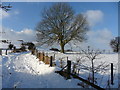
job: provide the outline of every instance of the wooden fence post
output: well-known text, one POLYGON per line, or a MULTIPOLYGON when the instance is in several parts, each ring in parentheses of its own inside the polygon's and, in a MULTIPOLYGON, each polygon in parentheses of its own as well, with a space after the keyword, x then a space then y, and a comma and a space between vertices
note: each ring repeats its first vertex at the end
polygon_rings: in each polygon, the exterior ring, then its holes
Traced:
POLYGON ((75 70, 76 66, 74 62, 73 67, 72 73, 76 74, 75 70))
POLYGON ((49 57, 47 56, 45 56, 45 64, 49 64, 49 57))
POLYGON ((71 70, 71 61, 67 60, 67 67, 68 79, 70 78, 71 70))
POLYGON ((53 59, 51 55, 50 60, 50 67, 52 67, 52 59, 53 59))
POLYGON ((0 49, 0 55, 2 55, 2 49, 0 49))
POLYGON ((42 56, 40 51, 40 55, 39 59, 41 62, 41 56, 42 56))
POLYGON ((55 53, 54 55, 54 61, 55 59, 55 53))
POLYGON ((67 56, 67 60, 68 62, 68 58, 67 56))
POLYGON ((39 62, 40 60, 40 51, 39 53, 39 62))
POLYGON ((43 63, 44 61, 44 51, 42 54, 42 58, 41 56, 43 63))
POLYGON ((43 52, 41 52, 41 61, 43 61, 43 52))
POLYGON ((38 51, 39 50, 35 49, 35 55, 37 58, 38 51))
POLYGON ((6 50, 6 56, 7 54, 7 48, 6 50))
POLYGON ((114 84, 113 81, 113 63, 111 63, 111 84, 113 85, 114 84))
POLYGON ((37 56, 38 60, 39 59, 39 55, 40 53, 38 51, 37 56))
POLYGON ((39 56, 40 60, 41 62, 41 58, 42 54, 40 51, 40 58, 39 56))

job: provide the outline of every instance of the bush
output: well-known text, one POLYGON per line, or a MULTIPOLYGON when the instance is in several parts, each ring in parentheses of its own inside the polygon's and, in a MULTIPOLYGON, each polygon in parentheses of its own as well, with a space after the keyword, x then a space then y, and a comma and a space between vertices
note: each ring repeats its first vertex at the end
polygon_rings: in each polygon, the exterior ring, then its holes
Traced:
POLYGON ((11 49, 15 46, 13 44, 9 44, 8 47, 10 49, 11 49))
POLYGON ((26 51, 26 48, 23 44, 20 49, 22 51, 26 51))
POLYGON ((35 45, 33 43, 29 43, 27 44, 28 46, 29 51, 30 50, 34 50, 35 49, 35 45))

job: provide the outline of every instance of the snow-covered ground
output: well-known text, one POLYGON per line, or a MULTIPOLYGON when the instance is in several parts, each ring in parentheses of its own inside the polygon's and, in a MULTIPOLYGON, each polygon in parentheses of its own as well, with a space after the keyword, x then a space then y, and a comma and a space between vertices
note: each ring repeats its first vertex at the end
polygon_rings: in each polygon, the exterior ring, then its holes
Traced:
MULTIPOLYGON (((95 77, 97 80, 97 85, 98 85, 104 88, 106 88, 110 87, 106 84, 108 84, 108 80, 110 84, 111 83, 111 75, 110 77, 111 73, 111 63, 113 63, 114 71, 113 70, 114 74, 114 85, 109 84, 111 85, 110 86, 112 88, 117 88, 118 86, 118 54, 114 53, 110 53, 112 54, 101 54, 97 56, 99 57, 96 57, 100 59, 96 59, 94 61, 94 66, 96 67, 103 63, 104 63, 104 66, 109 65, 106 69, 107 70, 101 70, 102 72, 95 73, 95 77)), ((79 59, 83 56, 85 55, 83 54, 81 54, 77 52, 68 52, 65 54, 60 53, 60 52, 47 51, 44 53, 46 53, 50 56, 56 57, 55 58, 56 61, 54 61, 58 63, 56 64, 60 63, 61 58, 65 63, 66 65, 67 59, 68 56, 68 59, 75 63, 77 62, 75 61, 79 59)), ((82 69, 80 68, 83 68, 82 66, 78 66, 78 67, 80 70, 79 75, 79 76, 85 78, 83 79, 87 79, 89 77, 90 73, 88 70, 82 69)), ((86 66, 91 66, 91 61, 87 59, 83 60, 81 59, 82 61, 79 63, 86 66)))
MULTIPOLYGON (((0 58, 2 58, 2 87, 5 88, 82 88, 76 84, 81 82, 80 81, 76 79, 71 78, 73 79, 66 80, 61 76, 53 72, 62 69, 58 67, 61 59, 65 62, 66 62, 67 58, 73 62, 74 62, 82 56, 82 54, 78 54, 75 52, 71 52, 64 54, 58 52, 44 51, 50 56, 55 56, 55 63, 58 65, 54 67, 49 67, 49 65, 46 65, 42 62, 38 60, 35 56, 30 54, 30 52, 18 53, 4 55, 0 58)), ((96 66, 100 64, 101 62, 105 62, 105 64, 108 64, 113 63, 114 67, 114 85, 110 85, 111 88, 117 88, 118 86, 118 54, 101 54, 99 55, 100 59, 94 61, 96 66)), ((107 68, 109 69, 104 72, 100 73, 96 73, 95 76, 97 79, 98 85, 105 88, 109 88, 107 86, 107 81, 110 80, 110 66, 107 68)), ((79 76, 85 78, 83 79, 87 79, 89 75, 89 71, 88 70, 80 69, 79 76)), ((89 60, 87 60, 82 63, 88 66, 90 66, 91 65, 89 60)))
POLYGON ((79 80, 72 79, 68 80, 66 80, 62 77, 54 72, 57 70, 59 70, 59 68, 55 67, 49 67, 49 65, 45 65, 44 63, 39 61, 36 57, 32 55, 28 52, 24 53, 22 53, 10 54, 2 57, 2 88, 80 88, 80 86, 77 86, 77 83, 79 83, 79 80))

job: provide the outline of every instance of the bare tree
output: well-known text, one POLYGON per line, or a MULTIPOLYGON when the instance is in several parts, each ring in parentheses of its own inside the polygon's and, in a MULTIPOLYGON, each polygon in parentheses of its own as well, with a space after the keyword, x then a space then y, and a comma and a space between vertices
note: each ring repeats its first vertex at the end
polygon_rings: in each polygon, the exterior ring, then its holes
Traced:
POLYGON ((110 64, 106 64, 106 62, 102 62, 97 65, 96 65, 95 61, 97 60, 95 59, 100 59, 103 57, 100 57, 100 53, 101 53, 99 50, 95 51, 91 49, 90 50, 90 46, 88 46, 88 50, 82 50, 84 55, 85 56, 80 57, 82 58, 78 60, 78 64, 80 61, 80 64, 83 68, 84 69, 89 70, 92 74, 92 78, 91 78, 93 83, 97 82, 95 80, 95 73, 102 72, 102 71, 106 71, 109 65, 110 64), (82 64, 81 62, 85 61, 84 62, 86 61, 86 59, 90 60, 91 64, 90 65, 92 66, 82 64))
POLYGON ((41 45, 46 44, 51 45, 57 42, 60 46, 61 48, 61 52, 63 53, 65 52, 64 48, 66 44, 71 42, 72 41, 78 41, 82 42, 82 41, 86 40, 86 33, 88 30, 88 24, 85 16, 82 14, 75 15, 74 11, 70 5, 66 3, 57 3, 55 4, 54 4, 50 7, 43 10, 42 16, 42 20, 40 22, 37 26, 36 28, 37 32, 37 40, 41 45))
POLYGON ((110 45, 112 48, 114 52, 119 52, 120 48, 120 37, 117 37, 115 38, 110 41, 110 45))

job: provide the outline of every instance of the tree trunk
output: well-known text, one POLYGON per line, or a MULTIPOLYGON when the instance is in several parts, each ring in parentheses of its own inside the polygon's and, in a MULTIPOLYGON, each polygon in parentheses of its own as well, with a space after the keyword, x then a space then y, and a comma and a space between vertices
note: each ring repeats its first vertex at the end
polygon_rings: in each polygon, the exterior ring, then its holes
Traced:
POLYGON ((64 49, 64 45, 65 46, 62 42, 60 46, 61 46, 61 53, 65 53, 64 49))

